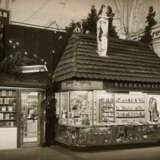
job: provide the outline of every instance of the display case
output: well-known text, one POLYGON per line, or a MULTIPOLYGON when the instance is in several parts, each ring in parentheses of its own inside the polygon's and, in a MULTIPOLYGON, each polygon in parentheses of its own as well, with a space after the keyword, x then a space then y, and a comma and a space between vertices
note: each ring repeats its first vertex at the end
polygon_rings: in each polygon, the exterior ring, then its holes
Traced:
POLYGON ((61 143, 71 146, 81 147, 110 145, 123 144, 145 143, 156 142, 160 142, 160 95, 155 95, 147 93, 141 92, 130 92, 122 93, 110 92, 106 90, 96 90, 92 91, 70 91, 60 92, 56 93, 56 98, 57 102, 56 111, 57 117, 59 121, 56 127, 56 140, 61 143), (64 118, 66 123, 61 123, 64 118))
POLYGON ((99 100, 99 104, 100 110, 99 108, 100 112, 100 122, 114 122, 115 120, 115 109, 113 99, 101 99, 99 100))
POLYGON ((70 92, 66 92, 56 93, 56 115, 58 119, 58 123, 60 124, 67 125, 76 125, 80 126, 85 125, 90 125, 90 124, 92 120, 92 113, 91 108, 92 100, 92 95, 90 92, 86 91, 74 91, 70 92))
POLYGON ((144 94, 140 93, 138 94, 115 94, 115 99, 116 117, 116 121, 121 122, 137 122, 144 121, 145 119, 145 100, 146 96, 144 94))
POLYGON ((15 127, 16 125, 16 92, 17 91, 13 90, 0 89, 0 127, 15 127))

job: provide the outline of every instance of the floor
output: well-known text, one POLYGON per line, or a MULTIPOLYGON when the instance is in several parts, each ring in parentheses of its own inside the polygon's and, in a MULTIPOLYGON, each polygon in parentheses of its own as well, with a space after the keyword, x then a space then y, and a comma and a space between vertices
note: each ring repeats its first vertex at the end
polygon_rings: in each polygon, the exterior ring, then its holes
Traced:
POLYGON ((0 160, 160 160, 160 146, 149 147, 126 149, 116 149, 112 150, 94 151, 73 151, 58 145, 54 145, 56 146, 46 147, 39 147, 25 148, 10 150, 1 150, 0 153, 0 160))

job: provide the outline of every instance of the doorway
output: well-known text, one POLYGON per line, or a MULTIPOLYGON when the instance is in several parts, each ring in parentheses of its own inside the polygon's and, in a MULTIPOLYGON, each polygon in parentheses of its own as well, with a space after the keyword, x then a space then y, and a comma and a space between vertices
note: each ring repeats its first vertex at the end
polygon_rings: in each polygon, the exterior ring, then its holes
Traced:
POLYGON ((31 91, 22 91, 21 94, 21 130, 21 146, 31 145, 35 145, 35 144, 39 145, 40 143, 40 102, 39 97, 40 93, 39 92, 31 91))

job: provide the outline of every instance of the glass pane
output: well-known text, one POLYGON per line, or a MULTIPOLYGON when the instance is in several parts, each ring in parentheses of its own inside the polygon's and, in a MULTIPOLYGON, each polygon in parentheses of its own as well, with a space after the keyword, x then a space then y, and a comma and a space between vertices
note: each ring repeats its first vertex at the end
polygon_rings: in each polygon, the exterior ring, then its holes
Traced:
POLYGON ((61 104, 60 113, 61 111, 60 116, 59 123, 62 124, 67 124, 68 114, 69 100, 69 92, 62 92, 61 95, 61 104))
POLYGON ((0 89, 0 127, 15 127, 16 125, 16 104, 17 106, 16 101, 16 91, 14 90, 0 89))
POLYGON ((38 134, 38 103, 38 92, 22 92, 21 97, 21 106, 23 125, 23 141, 26 142, 34 142, 38 140, 37 138, 38 134))
POLYGON ((70 100, 69 117, 69 124, 74 125, 90 125, 91 123, 91 115, 89 99, 90 100, 89 92, 87 91, 74 91, 70 92, 70 100))

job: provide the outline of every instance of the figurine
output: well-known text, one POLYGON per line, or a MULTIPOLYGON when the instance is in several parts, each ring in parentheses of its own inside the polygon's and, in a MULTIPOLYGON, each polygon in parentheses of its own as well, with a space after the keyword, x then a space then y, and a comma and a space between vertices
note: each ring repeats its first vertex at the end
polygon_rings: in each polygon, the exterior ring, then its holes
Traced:
POLYGON ((149 100, 149 108, 148 108, 150 116, 150 121, 153 122, 157 122, 159 117, 159 113, 157 107, 157 102, 155 98, 151 97, 149 100))
POLYGON ((105 5, 102 5, 102 6, 98 15, 99 17, 99 19, 97 23, 97 42, 98 52, 99 56, 106 56, 108 47, 108 19, 106 14, 107 10, 105 5))

